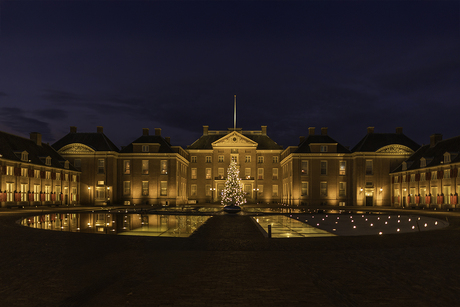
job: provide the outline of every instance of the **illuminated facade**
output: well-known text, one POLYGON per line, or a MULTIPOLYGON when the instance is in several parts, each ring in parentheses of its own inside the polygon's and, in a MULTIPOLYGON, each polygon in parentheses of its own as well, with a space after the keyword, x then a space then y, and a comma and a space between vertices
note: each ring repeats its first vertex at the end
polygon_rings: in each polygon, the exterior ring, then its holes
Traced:
POLYGON ((34 132, 30 134, 30 139, 28 139, 3 132, 0 132, 0 202, 2 207, 22 206, 61 205, 70 205, 80 203, 80 172, 74 168, 71 164, 55 151, 50 145, 41 142, 41 134, 34 132))
POLYGON ((460 180, 458 170, 460 166, 460 137, 456 137, 445 140, 442 140, 442 135, 435 134, 430 137, 430 143, 423 146, 418 150, 409 158, 396 168, 391 174, 391 201, 393 206, 402 207, 411 207, 415 206, 429 208, 455 208, 458 204, 458 193, 460 189, 460 180))

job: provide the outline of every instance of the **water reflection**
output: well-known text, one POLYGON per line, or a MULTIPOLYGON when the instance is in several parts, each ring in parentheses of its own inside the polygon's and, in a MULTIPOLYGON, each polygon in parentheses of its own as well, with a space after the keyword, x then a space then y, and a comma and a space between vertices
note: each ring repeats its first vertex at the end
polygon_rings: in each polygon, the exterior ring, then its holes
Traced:
POLYGON ((92 233, 122 235, 149 236, 176 237, 188 237, 207 220, 211 216, 187 215, 171 215, 149 214, 108 213, 107 213, 55 213, 29 217, 21 220, 21 225, 33 228, 58 231, 92 233))

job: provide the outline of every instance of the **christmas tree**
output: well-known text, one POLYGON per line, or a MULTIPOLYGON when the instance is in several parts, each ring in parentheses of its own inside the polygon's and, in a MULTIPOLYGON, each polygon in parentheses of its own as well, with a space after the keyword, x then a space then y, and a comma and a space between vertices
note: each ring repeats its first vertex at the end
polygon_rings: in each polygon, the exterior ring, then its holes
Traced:
POLYGON ((221 203, 225 206, 232 205, 239 206, 247 202, 241 185, 241 181, 239 177, 239 171, 237 167, 236 161, 232 160, 228 168, 227 173, 227 178, 224 189, 221 194, 222 198, 221 203))

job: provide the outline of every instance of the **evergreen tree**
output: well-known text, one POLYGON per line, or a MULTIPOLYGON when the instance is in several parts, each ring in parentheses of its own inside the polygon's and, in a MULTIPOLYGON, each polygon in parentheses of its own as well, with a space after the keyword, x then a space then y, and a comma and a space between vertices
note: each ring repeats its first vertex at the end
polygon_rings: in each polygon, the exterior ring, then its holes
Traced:
POLYGON ((247 202, 241 185, 241 180, 239 177, 239 171, 237 168, 236 161, 232 160, 228 168, 227 173, 227 178, 224 189, 221 194, 222 198, 221 202, 224 206, 231 205, 235 205, 239 206, 247 202))

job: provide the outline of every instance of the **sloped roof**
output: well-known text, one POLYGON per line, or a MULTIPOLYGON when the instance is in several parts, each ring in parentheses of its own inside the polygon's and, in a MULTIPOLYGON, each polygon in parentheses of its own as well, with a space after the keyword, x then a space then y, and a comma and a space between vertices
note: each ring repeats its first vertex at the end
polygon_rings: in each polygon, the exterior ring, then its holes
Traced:
POLYGON ((171 146, 163 137, 155 135, 142 135, 142 136, 135 140, 127 146, 123 148, 120 152, 121 153, 132 153, 133 151, 133 144, 136 143, 156 143, 160 144, 159 153, 174 153, 174 152, 171 147, 171 146))
MULTIPOLYGON (((274 141, 266 134, 261 134, 247 133, 243 132, 238 132, 242 135, 250 139, 258 144, 257 150, 279 150, 283 148, 281 145, 279 145, 274 141)), ((217 134, 213 134, 203 135, 191 145, 188 146, 187 149, 212 149, 212 143, 213 143, 223 137, 232 132, 233 131, 223 131, 217 134)))
MULTIPOLYGON (((63 162, 66 161, 53 147, 48 144, 42 142, 41 146, 36 144, 33 140, 3 132, 0 131, 0 154, 6 159, 21 162, 21 157, 15 154, 24 151, 28 152, 28 160, 33 164, 47 166, 64 169, 64 165, 63 162), (51 159, 51 165, 46 165, 46 161, 45 158, 49 156, 51 159)), ((68 168, 75 171, 75 169, 70 163, 68 168)))
MULTIPOLYGON (((430 167, 434 166, 441 165, 444 160, 444 153, 448 152, 453 153, 457 153, 457 156, 450 162, 453 163, 460 162, 460 136, 440 141, 433 147, 429 145, 425 145, 421 147, 412 155, 405 161, 407 164, 407 170, 412 170, 420 168, 420 159, 423 158, 427 159, 426 167, 430 167)), ((402 165, 399 165, 393 172, 398 172, 402 171, 402 165)))
POLYGON ((402 145, 407 147, 415 151, 421 146, 402 133, 369 133, 350 151, 355 152, 375 152, 384 147, 390 145, 402 145))
POLYGON ((86 145, 96 151, 113 151, 118 152, 119 150, 116 145, 115 146, 111 140, 103 133, 90 133, 70 132, 52 145, 54 149, 58 151, 65 146, 70 144, 79 143, 86 145))
POLYGON ((337 153, 350 153, 350 150, 349 150, 345 147, 336 141, 328 135, 310 135, 302 142, 301 142, 295 152, 298 153, 311 153, 310 146, 310 144, 337 144, 337 153))

